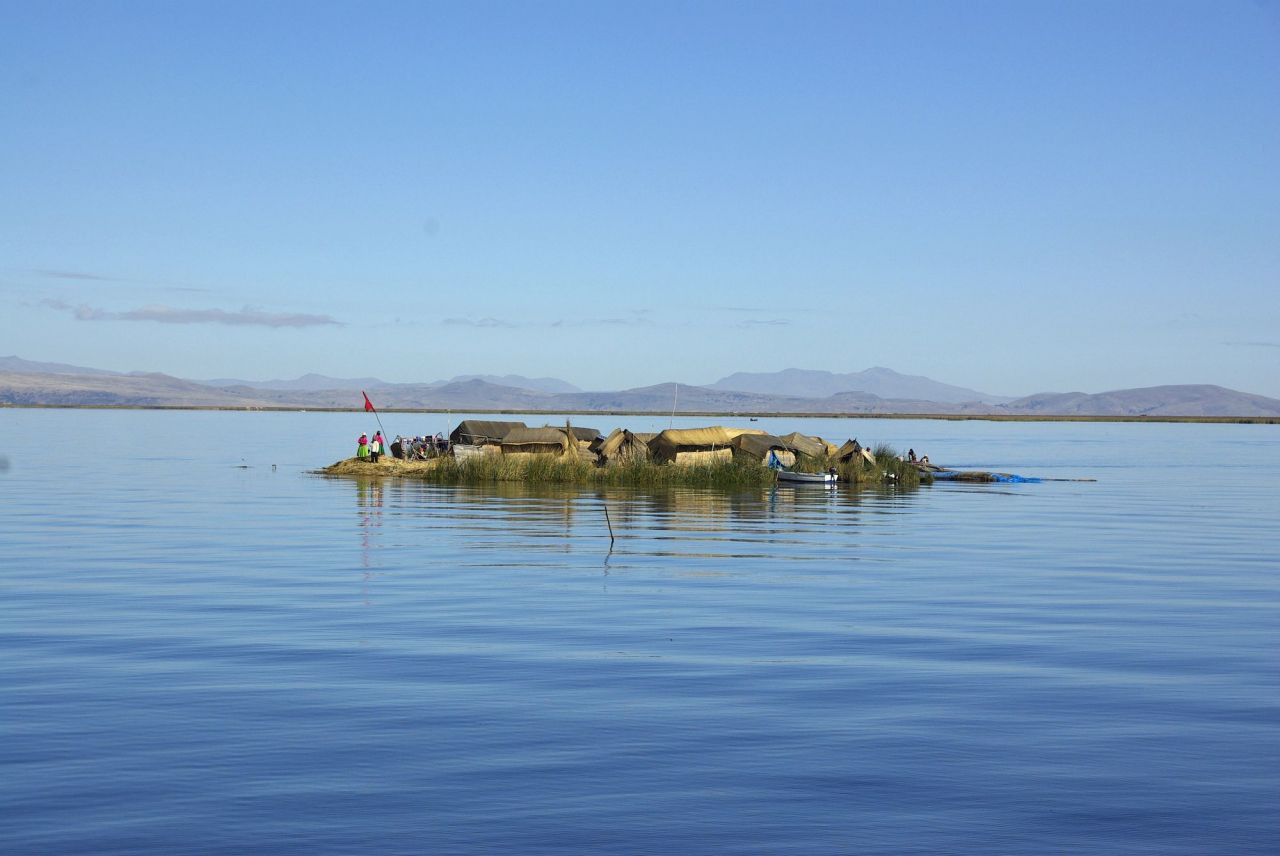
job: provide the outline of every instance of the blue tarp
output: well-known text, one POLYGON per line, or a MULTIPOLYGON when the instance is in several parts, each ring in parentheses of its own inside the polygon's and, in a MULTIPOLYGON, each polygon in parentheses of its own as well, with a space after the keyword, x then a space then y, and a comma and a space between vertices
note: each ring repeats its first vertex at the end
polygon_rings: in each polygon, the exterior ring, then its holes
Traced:
POLYGON ((1013 474, 993 473, 992 480, 996 482, 1007 483, 1037 483, 1041 482, 1041 478, 1031 477, 1025 477, 1013 474))
POLYGON ((971 472, 946 470, 932 472, 933 480, 956 480, 980 483, 984 482, 991 483, 1041 483, 1041 478, 1027 477, 1013 474, 970 471, 971 472))

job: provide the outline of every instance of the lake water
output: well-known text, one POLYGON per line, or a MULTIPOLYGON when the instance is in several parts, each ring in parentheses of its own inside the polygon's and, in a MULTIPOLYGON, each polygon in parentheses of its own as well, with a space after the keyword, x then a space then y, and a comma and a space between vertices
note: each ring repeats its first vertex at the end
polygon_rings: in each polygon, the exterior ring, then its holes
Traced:
MULTIPOLYGON (((307 472, 353 453, 356 435, 377 426, 366 414, 1 410, 1 514, 0 851, 7 853, 1277 853, 1280 843, 1280 430, 1277 426, 1008 423, 813 419, 762 420, 759 426, 913 448, 936 463, 1097 482, 928 486, 917 490, 792 488, 744 493, 443 487, 322 478, 307 472), (606 505, 618 540, 609 552, 606 505)), ((392 434, 446 430, 443 415, 384 415, 392 434)), ((669 419, 575 417, 575 424, 661 429, 669 419)))

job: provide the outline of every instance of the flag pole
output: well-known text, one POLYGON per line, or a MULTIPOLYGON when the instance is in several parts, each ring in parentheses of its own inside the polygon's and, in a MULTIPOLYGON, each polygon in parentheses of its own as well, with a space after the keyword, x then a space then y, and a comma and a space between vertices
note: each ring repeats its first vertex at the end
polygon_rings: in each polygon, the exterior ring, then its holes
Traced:
POLYGON ((373 412, 377 421, 385 443, 389 445, 387 438, 387 433, 385 428, 381 423, 379 414, 369 398, 366 392, 362 390, 362 394, 364 398, 366 412, 373 412))

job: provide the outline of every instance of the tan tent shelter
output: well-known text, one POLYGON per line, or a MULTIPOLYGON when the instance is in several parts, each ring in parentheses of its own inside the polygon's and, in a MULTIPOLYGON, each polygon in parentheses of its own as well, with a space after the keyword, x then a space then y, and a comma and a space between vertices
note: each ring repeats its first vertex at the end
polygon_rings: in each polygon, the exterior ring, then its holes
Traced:
POLYGON ((571 441, 569 432, 562 428, 537 428, 520 427, 511 429, 503 439, 501 445, 503 455, 526 454, 542 454, 563 455, 572 448, 576 451, 576 441, 571 441))
POLYGON ((728 460, 732 458, 731 444, 733 437, 724 427, 715 426, 706 428, 686 429, 668 429, 661 432, 649 442, 649 448, 653 459, 660 463, 694 464, 708 463, 717 460, 728 460))
POLYGON ((513 428, 526 428, 524 422, 510 422, 479 420, 463 420, 450 435, 450 441, 454 444, 477 445, 498 445, 513 428))
POLYGON ((801 434, 797 431, 779 438, 786 443, 788 448, 798 453, 817 459, 821 459, 828 455, 828 444, 820 438, 801 434))

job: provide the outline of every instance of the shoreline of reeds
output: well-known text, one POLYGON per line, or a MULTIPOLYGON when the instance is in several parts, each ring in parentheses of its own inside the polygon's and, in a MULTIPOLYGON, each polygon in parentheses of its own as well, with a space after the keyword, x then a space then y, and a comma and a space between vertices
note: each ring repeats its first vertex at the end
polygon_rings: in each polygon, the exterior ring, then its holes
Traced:
MULTIPOLYGON (((438 484, 469 485, 504 482, 522 482, 532 484, 651 488, 682 487, 728 489, 732 490, 771 487, 777 483, 776 472, 760 464, 730 460, 687 465, 638 461, 601 466, 583 460, 547 455, 508 457, 501 455, 479 455, 461 459, 442 457, 420 462, 407 462, 385 457, 376 464, 351 457, 318 471, 322 475, 339 476, 413 478, 438 484)), ((823 472, 835 467, 841 485, 893 484, 912 488, 923 481, 919 469, 898 459, 887 446, 875 449, 875 464, 861 459, 843 463, 800 457, 794 470, 805 472, 823 472)))

